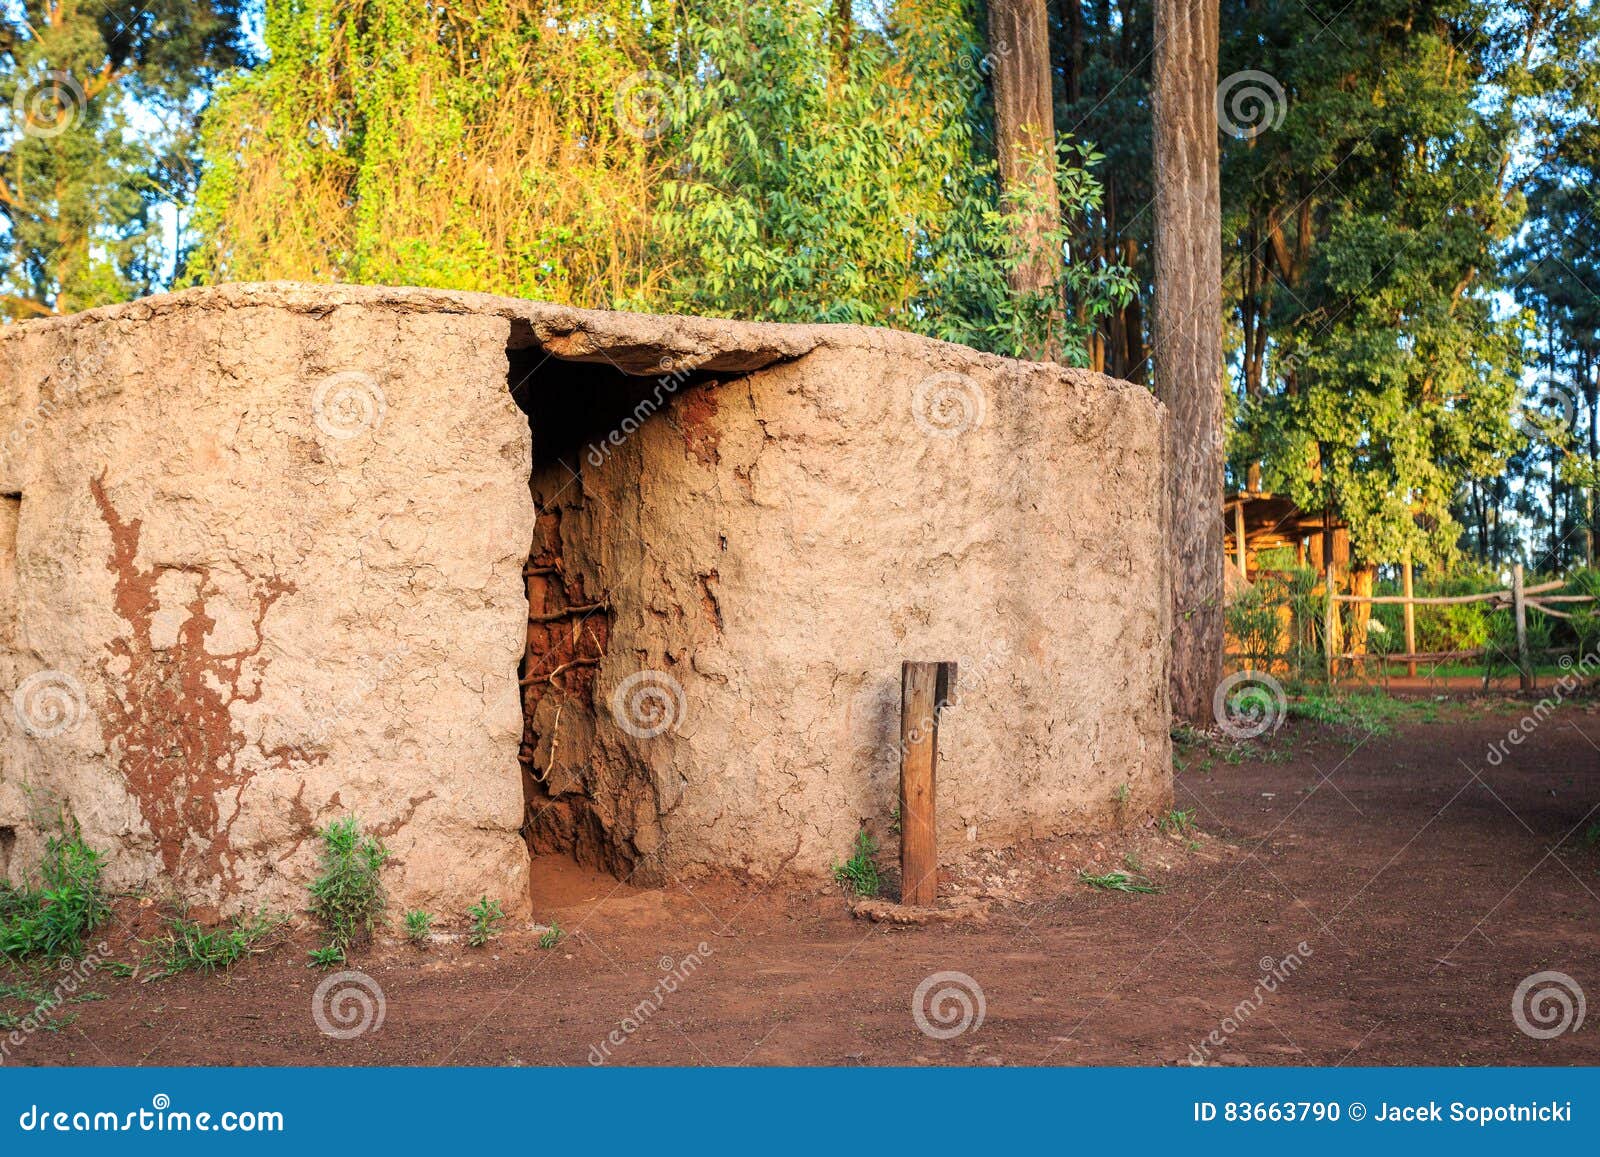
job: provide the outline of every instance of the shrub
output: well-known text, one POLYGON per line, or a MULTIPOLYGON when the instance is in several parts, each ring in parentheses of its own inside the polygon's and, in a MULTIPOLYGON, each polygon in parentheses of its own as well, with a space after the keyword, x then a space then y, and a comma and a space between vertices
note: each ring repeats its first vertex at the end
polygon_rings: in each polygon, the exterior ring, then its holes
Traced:
POLYGON ((83 841, 78 823, 62 820, 60 833, 48 838, 41 873, 43 888, 5 886, 0 892, 0 955, 15 960, 31 957, 82 956, 86 938, 110 913, 100 885, 104 858, 83 841))
POLYGON ((321 875, 309 886, 312 898, 311 912, 328 930, 331 947, 344 951, 369 941, 388 900, 378 874, 389 855, 377 838, 361 834, 358 820, 352 816, 332 823, 318 833, 323 842, 321 875))

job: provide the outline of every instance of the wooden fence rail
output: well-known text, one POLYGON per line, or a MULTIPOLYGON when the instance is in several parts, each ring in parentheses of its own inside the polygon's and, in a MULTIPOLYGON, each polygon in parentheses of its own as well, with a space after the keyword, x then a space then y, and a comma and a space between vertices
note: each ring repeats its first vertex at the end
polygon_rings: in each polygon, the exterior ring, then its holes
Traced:
POLYGON ((1512 566, 1512 583, 1509 589, 1456 596, 1412 596, 1411 569, 1408 563, 1404 569, 1406 594, 1395 596, 1366 596, 1336 593, 1336 568, 1330 563, 1325 573, 1324 646, 1327 680, 1333 682, 1337 662, 1377 657, 1386 662, 1407 662, 1409 672, 1415 675, 1416 663, 1488 656, 1490 647, 1464 651, 1422 654, 1415 651, 1414 608, 1420 606, 1456 605, 1485 602, 1512 609, 1516 636, 1517 666, 1522 690, 1534 690, 1537 684, 1527 636, 1527 612, 1530 608, 1555 619, 1572 620, 1573 614, 1553 609, 1548 603, 1570 604, 1595 603, 1595 596, 1550 594, 1567 584, 1561 579, 1524 587, 1522 564, 1512 566), (1337 608, 1339 604, 1400 605, 1405 608, 1406 654, 1370 656, 1342 652, 1336 645, 1338 635, 1337 608))

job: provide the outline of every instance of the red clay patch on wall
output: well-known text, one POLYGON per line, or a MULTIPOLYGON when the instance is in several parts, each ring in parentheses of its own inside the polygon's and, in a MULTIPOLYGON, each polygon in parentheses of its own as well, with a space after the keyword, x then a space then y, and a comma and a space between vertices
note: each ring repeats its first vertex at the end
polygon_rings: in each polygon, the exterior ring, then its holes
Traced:
MULTIPOLYGON (((100 669, 113 691, 101 723, 103 738, 156 841, 166 874, 194 883, 218 882, 225 896, 236 881, 230 830, 240 811, 244 791, 258 768, 240 765, 247 739, 231 717, 233 704, 259 701, 267 660, 261 656, 263 620, 277 600, 295 588, 276 576, 260 579, 246 573, 252 605, 253 646, 227 654, 210 654, 204 641, 217 622, 206 610, 207 600, 221 593, 208 567, 140 567, 137 561, 142 520, 121 518, 107 494, 103 474, 89 484, 113 543, 106 565, 115 580, 115 608, 129 632, 106 646, 109 654, 100 669), (171 569, 193 576, 196 585, 172 647, 155 648, 152 633, 159 602, 156 584, 171 569)), ((326 757, 294 746, 261 751, 266 767, 319 762, 326 757)))
POLYGON ((718 406, 714 385, 697 385, 686 391, 675 413, 675 417, 685 440, 686 450, 705 466, 714 467, 720 460, 720 447, 721 433, 716 421, 718 406))

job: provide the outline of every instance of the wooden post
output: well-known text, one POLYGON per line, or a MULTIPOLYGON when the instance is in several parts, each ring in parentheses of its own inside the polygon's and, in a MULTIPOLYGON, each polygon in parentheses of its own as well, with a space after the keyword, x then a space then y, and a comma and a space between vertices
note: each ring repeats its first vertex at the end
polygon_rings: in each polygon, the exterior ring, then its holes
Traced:
POLYGON ((1233 508, 1233 518, 1237 563, 1241 579, 1248 581, 1244 509, 1242 498, 1233 508))
POLYGON ((1336 670, 1338 612, 1335 598, 1336 588, 1336 566, 1330 559, 1325 568, 1324 646, 1325 654, 1326 680, 1331 688, 1336 670))
MULTIPOLYGON (((1413 565, 1408 551, 1403 562, 1402 574, 1403 580, 1403 593, 1407 601, 1403 607, 1405 652, 1409 655, 1416 655, 1415 614, 1414 604, 1409 601, 1414 597, 1414 576, 1413 565)), ((1407 662, 1407 676, 1415 677, 1417 673, 1417 664, 1413 659, 1407 662)))
POLYGON ((1512 565, 1512 596, 1516 636, 1517 662, 1519 670, 1519 683, 1522 691, 1534 690, 1534 674, 1529 660, 1526 621, 1526 608, 1524 592, 1524 578, 1522 565, 1518 563, 1512 565))
POLYGON ((900 801, 902 904, 928 907, 937 901, 937 858, 935 796, 938 727, 940 715, 954 693, 956 662, 905 662, 902 670, 901 766, 900 801))

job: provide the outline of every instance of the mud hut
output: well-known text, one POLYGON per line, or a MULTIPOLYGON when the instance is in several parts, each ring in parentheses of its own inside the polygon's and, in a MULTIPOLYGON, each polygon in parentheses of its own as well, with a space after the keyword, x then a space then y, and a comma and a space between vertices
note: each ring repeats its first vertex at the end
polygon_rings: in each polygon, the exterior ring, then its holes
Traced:
POLYGON ((51 816, 66 808, 110 858, 110 878, 227 912, 245 905, 301 906, 319 824, 352 812, 395 853, 388 879, 396 903, 457 912, 484 891, 524 909, 531 853, 563 852, 641 883, 709 869, 826 871, 865 819, 887 827, 897 791, 899 666, 906 657, 960 660, 960 694, 941 733, 940 838, 948 850, 1127 822, 1170 798, 1160 407, 1146 390, 1089 373, 1015 361, 890 331, 609 314, 466 293, 274 284, 201 289, 0 329, 0 682, 0 872, 16 878, 36 865, 51 816))

